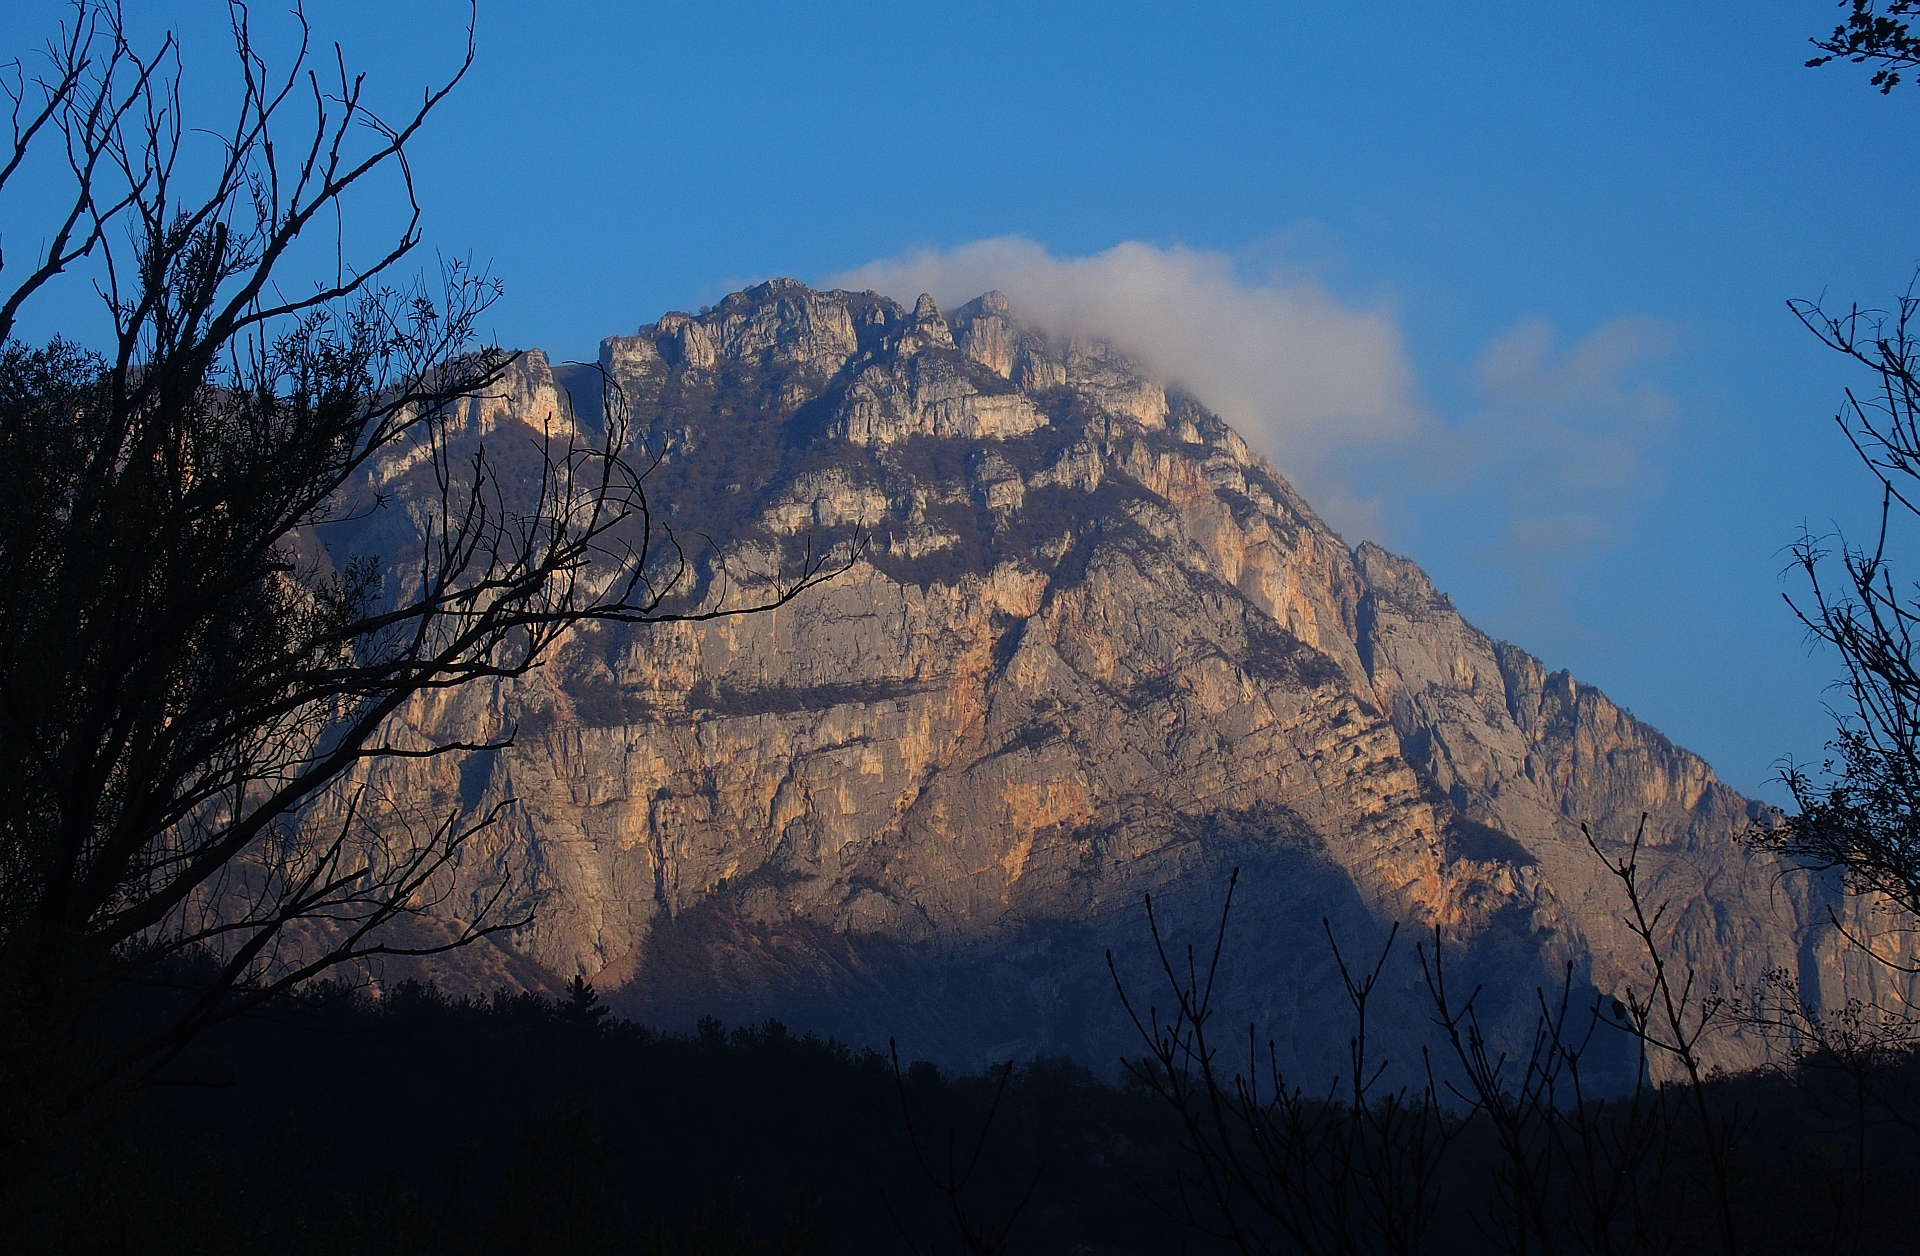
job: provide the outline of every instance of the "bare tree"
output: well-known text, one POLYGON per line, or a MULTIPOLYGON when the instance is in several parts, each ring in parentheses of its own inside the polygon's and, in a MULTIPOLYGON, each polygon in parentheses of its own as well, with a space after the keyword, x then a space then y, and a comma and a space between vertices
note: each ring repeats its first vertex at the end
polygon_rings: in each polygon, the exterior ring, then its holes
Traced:
MULTIPOLYGON (((923 1182, 944 1200, 948 1227, 960 1250, 970 1256, 1003 1256, 1009 1249, 1013 1231, 1041 1178, 1037 1170, 1023 1193, 997 1221, 986 1218, 968 1194, 983 1160, 986 1144, 1015 1068, 1012 1059, 999 1066, 991 1098, 970 1152, 962 1159, 956 1129, 948 1128, 943 1162, 938 1155, 930 1159, 922 1144, 908 1091, 907 1073, 900 1068, 897 1041, 889 1040, 889 1054, 905 1132, 923 1182)), ((939 1243, 917 1241, 883 1189, 882 1200, 891 1220, 913 1256, 937 1256, 939 1243)))
POLYGON ((1521 1050, 1504 1050, 1484 1032, 1476 1010, 1478 988, 1461 1000, 1449 985, 1441 931, 1419 953, 1436 1020, 1455 1064, 1447 1090, 1490 1137, 1494 1156, 1491 1198, 1473 1220, 1490 1244, 1507 1253, 1737 1251, 1739 1244, 1732 1190, 1735 1123, 1717 1107, 1700 1045, 1722 1010, 1718 997, 1697 998, 1693 973, 1673 972, 1658 938, 1665 905, 1648 905, 1639 884, 1638 859, 1645 832, 1644 816, 1631 842, 1611 856, 1587 833, 1590 847, 1622 888, 1624 922, 1647 956, 1646 985, 1581 1007, 1573 1003, 1574 965, 1567 963, 1558 996, 1539 988, 1534 1031, 1521 1050), (1587 1062, 1596 1042, 1623 1033, 1636 1047, 1634 1082, 1624 1093, 1593 1081, 1587 1062), (1675 1080, 1655 1085, 1649 1065, 1653 1057, 1667 1060, 1675 1080))
MULTIPOLYGON (((1806 595, 1787 598, 1812 638, 1831 646, 1842 663, 1842 701, 1831 757, 1818 771, 1791 761, 1782 772, 1798 812, 1753 837, 1758 846, 1779 850, 1810 869, 1838 869, 1849 890, 1912 913, 1920 912, 1920 666, 1915 637, 1920 608, 1910 576, 1896 573, 1894 559, 1911 545, 1920 515, 1920 344, 1914 337, 1920 290, 1910 287, 1892 310, 1851 309, 1834 314, 1811 302, 1790 302, 1795 315, 1825 344, 1868 370, 1869 389, 1848 388, 1835 422, 1875 481, 1880 499, 1877 526, 1867 544, 1805 531, 1792 549, 1805 582, 1806 595)), ((1897 955, 1874 951, 1872 938, 1855 939, 1884 960, 1906 967, 1897 955)))
POLYGON ((780 605, 852 560, 858 541, 836 556, 812 552, 742 592, 688 596, 690 561, 650 514, 642 480, 654 464, 631 446, 624 405, 610 384, 599 433, 550 415, 510 450, 464 442, 453 421, 467 397, 498 384, 513 357, 475 343, 475 320, 500 294, 484 270, 444 261, 433 281, 391 279, 421 243, 420 210, 406 154, 475 58, 471 23, 457 67, 397 119, 377 114, 338 50, 316 57, 303 13, 292 12, 299 47, 279 71, 259 51, 245 5, 229 5, 239 99, 227 124, 209 133, 182 118, 173 39, 146 56, 133 46, 113 0, 80 0, 40 62, 12 66, 12 148, 0 168, 0 196, 31 157, 65 161, 71 184, 40 249, 22 266, 0 262, 0 583, 0 1095, 59 1073, 81 1091, 105 1078, 149 1073, 199 1030, 346 961, 462 945, 518 922, 500 913, 502 887, 471 894, 450 935, 407 943, 392 926, 430 909, 453 911, 452 879, 463 845, 500 815, 420 817, 375 805, 368 771, 383 760, 451 755, 506 742, 424 739, 396 726, 395 715, 432 692, 527 672, 575 625, 705 619, 780 605), (105 351, 10 339, 21 307, 61 276, 93 279, 114 329, 105 351), (419 549, 399 562, 329 551, 327 542, 372 511, 397 508, 380 487, 393 467, 412 467, 428 488, 407 506, 419 549), (178 968, 184 956, 197 965, 195 982, 83 1052, 76 1034, 106 993, 178 968), (388 243, 356 265, 341 222, 373 193, 397 209, 388 243), (324 256, 318 278, 288 275, 324 256))
POLYGON ((1351 967, 1327 926, 1328 940, 1354 1020, 1346 1076, 1334 1076, 1325 1092, 1308 1093, 1285 1077, 1271 1039, 1263 1052, 1251 1024, 1247 1028, 1245 1069, 1236 1066, 1212 1037, 1217 982, 1238 871, 1231 878, 1210 955, 1170 952, 1149 895, 1145 900, 1148 925, 1171 1006, 1164 1012, 1129 995, 1110 950, 1106 956, 1117 992, 1148 1054, 1127 1066, 1135 1080, 1166 1103, 1176 1118, 1184 1162, 1174 1173, 1172 1211, 1186 1224, 1251 1256, 1293 1251, 1343 1256, 1409 1256, 1420 1251, 1439 1199, 1440 1166, 1461 1125, 1442 1109, 1430 1069, 1420 1090, 1382 1086, 1387 1064, 1368 1054, 1370 1005, 1397 935, 1396 925, 1370 970, 1351 967))
POLYGON ((1908 1086, 1902 1086, 1903 1067, 1913 1056, 1918 1028, 1908 1011, 1854 997, 1838 1008, 1825 1008, 1804 996, 1792 971, 1783 967, 1768 971, 1757 988, 1730 999, 1724 1013, 1732 1024, 1777 1046, 1780 1055, 1767 1068, 1794 1088, 1812 1116, 1831 1129, 1842 1126, 1851 1133, 1851 1155, 1844 1171, 1833 1165, 1817 1166, 1827 1180, 1825 1235, 1833 1250, 1861 1251, 1873 1219, 1875 1178, 1887 1173, 1870 1152, 1870 1135, 1875 1125, 1892 1125, 1910 1138, 1920 1131, 1908 1086))
POLYGON ((1737 1115, 1724 1109, 1700 1045, 1722 1015, 1723 999, 1698 996, 1692 974, 1673 971, 1660 943, 1664 907, 1646 903, 1637 872, 1645 820, 1614 855, 1588 840, 1621 889, 1625 922, 1648 956, 1645 985, 1586 1003, 1576 1000, 1575 966, 1567 963, 1558 990, 1535 989, 1537 1013, 1530 1037, 1503 1042, 1480 1022, 1478 986, 1462 995, 1451 982, 1442 930, 1417 948, 1434 1024, 1441 1038, 1437 1061, 1422 1053, 1424 1085, 1394 1089, 1381 1085, 1387 1066, 1368 1053, 1368 1027, 1397 926, 1370 969, 1350 965, 1329 928, 1328 943, 1353 1019, 1346 1072, 1316 1094, 1288 1082, 1271 1041, 1262 1050, 1249 1027, 1245 1067, 1226 1055, 1211 1032, 1233 885, 1209 953, 1171 951, 1148 899, 1147 915, 1169 1006, 1143 1006, 1109 968, 1148 1055, 1128 1067, 1137 1081, 1169 1106, 1179 1131, 1169 1207, 1186 1224, 1245 1253, 1418 1253, 1433 1237, 1435 1213, 1451 1203, 1449 1225, 1470 1221, 1487 1249, 1527 1256, 1565 1252, 1653 1254, 1695 1250, 1738 1251, 1741 1240, 1734 1196, 1737 1115), (1635 1049, 1633 1084, 1625 1088, 1593 1059, 1625 1044, 1635 1049), (1664 1059, 1674 1080, 1657 1085, 1649 1063, 1664 1059))
MULTIPOLYGON (((1848 388, 1834 422, 1880 491, 1877 523, 1864 543, 1841 532, 1804 530, 1791 549, 1806 592, 1786 599, 1813 639, 1833 648, 1843 665, 1832 755, 1817 767, 1790 759, 1780 772, 1798 812, 1748 834, 1752 845, 1785 854, 1805 868, 1837 871, 1847 889, 1875 906, 1894 909, 1891 928, 1879 937, 1861 935, 1832 914, 1835 929, 1882 963, 1912 975, 1911 943, 1901 939, 1920 910, 1920 666, 1914 633, 1920 618, 1920 587, 1896 568, 1898 556, 1911 551, 1920 519, 1920 350, 1914 327, 1920 312, 1920 276, 1888 310, 1852 306, 1835 311, 1816 301, 1792 300, 1788 308, 1823 344, 1865 371, 1864 385, 1848 388)), ((1888 94, 1920 60, 1920 39, 1911 28, 1920 8, 1913 0, 1840 0, 1847 17, 1829 36, 1811 41, 1821 53, 1806 63, 1814 67, 1842 59, 1876 66, 1870 83, 1888 94)))

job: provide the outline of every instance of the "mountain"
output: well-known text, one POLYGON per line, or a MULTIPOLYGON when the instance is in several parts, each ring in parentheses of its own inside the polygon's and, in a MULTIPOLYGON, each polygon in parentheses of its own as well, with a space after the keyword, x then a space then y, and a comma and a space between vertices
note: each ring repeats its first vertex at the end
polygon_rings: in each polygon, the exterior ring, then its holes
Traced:
MULTIPOLYGON (((1230 870, 1241 869, 1222 970, 1221 1015, 1277 1035, 1283 1062, 1310 1084, 1344 1064, 1350 1025, 1329 932, 1351 963, 1370 965, 1392 921, 1404 926, 1374 1006, 1375 1045, 1408 1061, 1431 1032, 1414 942, 1444 945, 1452 978, 1500 1032, 1524 1032, 1542 987, 1591 999, 1644 981, 1645 958, 1620 921, 1625 903, 1579 826, 1617 857, 1647 814, 1641 878, 1672 961, 1696 971, 1696 990, 1744 991, 1781 967, 1829 1007, 1884 980, 1838 937, 1828 913, 1854 910, 1828 886, 1750 854, 1736 838, 1765 812, 1716 780, 1708 766, 1586 685, 1471 627, 1415 564, 1369 543, 1352 550, 1229 425, 1105 343, 1043 336, 991 292, 952 312, 777 279, 603 343, 600 366, 623 393, 654 508, 699 558, 691 603, 718 606, 802 552, 866 535, 854 567, 778 611, 705 623, 584 629, 529 678, 424 699, 405 714, 422 736, 514 737, 506 750, 385 765, 385 790, 471 815, 511 797, 511 816, 464 852, 460 904, 507 876, 532 924, 440 963, 442 981, 552 985, 583 972, 624 1013, 669 1024, 767 1017, 962 1065, 1011 1054, 1071 1053, 1103 1068, 1136 1046, 1104 954, 1136 996, 1161 1003, 1142 896, 1176 945, 1210 944, 1230 870)), ((500 394, 470 401, 463 422, 498 449, 547 425, 603 425, 599 372, 526 354, 500 394)), ((1767 1047, 1736 1035, 1715 1038, 1723 1063, 1751 1063, 1767 1047)), ((429 490, 398 463, 380 473, 395 502, 429 490)))

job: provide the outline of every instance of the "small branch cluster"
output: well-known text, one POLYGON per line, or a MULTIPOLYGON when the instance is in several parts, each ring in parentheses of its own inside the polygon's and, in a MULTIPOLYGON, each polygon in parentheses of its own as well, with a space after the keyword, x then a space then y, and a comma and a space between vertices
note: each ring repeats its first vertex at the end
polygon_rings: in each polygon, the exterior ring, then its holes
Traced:
POLYGON ((1920 39, 1911 32, 1911 19, 1920 12, 1920 4, 1913 0, 1842 0, 1843 7, 1850 8, 1846 17, 1829 36, 1809 40, 1822 53, 1804 63, 1813 68, 1840 58, 1858 64, 1871 62, 1877 67, 1869 82, 1885 95, 1902 81, 1902 73, 1920 64, 1920 39))

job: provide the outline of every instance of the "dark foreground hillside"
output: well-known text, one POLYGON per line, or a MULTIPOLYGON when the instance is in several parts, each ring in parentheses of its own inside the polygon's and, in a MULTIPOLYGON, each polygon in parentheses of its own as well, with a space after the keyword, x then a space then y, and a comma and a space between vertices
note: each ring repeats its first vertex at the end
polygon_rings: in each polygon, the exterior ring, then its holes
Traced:
MULTIPOLYGON (((943 1239, 946 1206, 914 1166, 902 1116, 903 1088, 931 1157, 955 1128, 969 1150, 994 1091, 993 1081, 908 1064, 901 1087, 885 1054, 789 1033, 777 1022, 729 1030, 709 1020, 693 1035, 662 1034, 523 995, 462 1002, 409 983, 375 1004, 350 996, 287 1005, 207 1036, 153 1088, 81 1123, 55 1159, 13 1183, 5 1214, 16 1233, 10 1250, 164 1252, 833 1252, 906 1250, 888 1206, 917 1240, 943 1239)), ((1063 1060, 1030 1062, 1014 1072, 968 1198, 986 1217, 1006 1217, 1040 1168, 1044 1173, 1016 1229, 1019 1250, 1172 1250, 1181 1230, 1144 1203, 1132 1183, 1157 1177, 1170 1128, 1147 1097, 1101 1085, 1087 1069, 1063 1060)))
MULTIPOLYGON (((524 995, 465 1001, 406 984, 376 1003, 338 992, 289 1003, 205 1037, 150 1089, 68 1123, 62 1137, 6 1176, 5 1250, 58 1252, 839 1253, 990 1250, 995 1231, 1013 1217, 1005 1252, 1154 1253, 1234 1250, 1185 1223, 1177 1184, 1198 1168, 1170 1109, 1137 1079, 1109 1085, 1080 1063, 1037 1059, 1014 1068, 957 1214, 916 1163, 901 1098, 933 1173, 965 1172, 997 1089, 995 1075, 954 1076, 914 1063, 898 1082, 885 1054, 789 1033, 776 1022, 729 1030, 709 1019, 692 1035, 665 1034, 610 1019, 585 997, 559 1004, 524 995)), ((1533 1197, 1518 1189, 1496 1125, 1483 1113, 1461 1122, 1434 1167, 1431 1220, 1417 1247, 1394 1248, 1370 1230, 1392 1159, 1339 1140, 1339 1108, 1306 1103, 1289 1162, 1268 1167, 1335 1220, 1324 1250, 1465 1252, 1542 1249, 1517 1231, 1528 1206, 1549 1207, 1559 1251, 1722 1251, 1714 1173, 1693 1124, 1683 1119, 1626 1175, 1603 1168, 1635 1135, 1616 1110, 1589 1124, 1592 1146, 1535 1144, 1520 1157, 1550 1179, 1533 1197)), ((1728 1203, 1746 1252, 1889 1252, 1919 1250, 1920 1059, 1890 1054, 1854 1074, 1817 1059, 1790 1071, 1720 1079, 1706 1096, 1732 1136, 1728 1203)), ((1241 1196, 1253 1250, 1295 1251, 1278 1215, 1241 1196)))

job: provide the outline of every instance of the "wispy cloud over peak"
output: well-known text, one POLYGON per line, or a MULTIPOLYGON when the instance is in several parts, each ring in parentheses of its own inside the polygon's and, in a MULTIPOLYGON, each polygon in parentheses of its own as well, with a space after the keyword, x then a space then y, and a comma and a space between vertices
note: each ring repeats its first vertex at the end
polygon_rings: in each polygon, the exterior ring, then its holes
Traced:
POLYGON ((1631 531, 1635 504, 1659 485, 1655 451, 1678 416, 1662 376, 1679 329, 1649 316, 1613 319, 1568 340, 1545 317, 1524 317, 1489 339, 1462 372, 1469 386, 1456 412, 1438 414, 1424 404, 1394 311, 1341 300, 1313 275, 1313 268, 1290 263, 1287 239, 1245 255, 1128 241, 1087 257, 1061 257, 1025 237, 998 237, 953 248, 915 250, 825 278, 833 286, 877 290, 909 304, 924 291, 948 309, 995 288, 1009 297, 1016 317, 1052 335, 1108 339, 1231 421, 1351 543, 1370 537, 1416 555, 1431 552, 1440 532, 1450 548, 1506 570, 1517 595, 1547 615, 1562 601, 1549 573, 1572 554, 1612 544, 1631 531))
POLYGON ((1637 412, 1662 411, 1670 404, 1664 393, 1643 381, 1648 367, 1672 353, 1677 330, 1663 320, 1645 316, 1614 319, 1599 326, 1568 347, 1559 346, 1553 325, 1542 316, 1525 318, 1486 345, 1476 362, 1479 389, 1488 400, 1502 404, 1555 409, 1629 408, 1637 412))
MULTIPOLYGON (((999 237, 945 250, 923 249, 884 259, 826 278, 834 286, 877 290, 908 303, 925 291, 947 308, 995 288, 1008 295, 1016 316, 1054 335, 1106 338, 1223 415, 1311 496, 1329 459, 1362 446, 1398 443, 1418 432, 1424 420, 1399 326, 1390 312, 1342 303, 1315 280, 1276 269, 1272 279, 1247 279, 1227 253, 1126 241, 1094 256, 1063 258, 1022 237, 999 237)), ((1347 495, 1329 490, 1328 501, 1347 495)))

